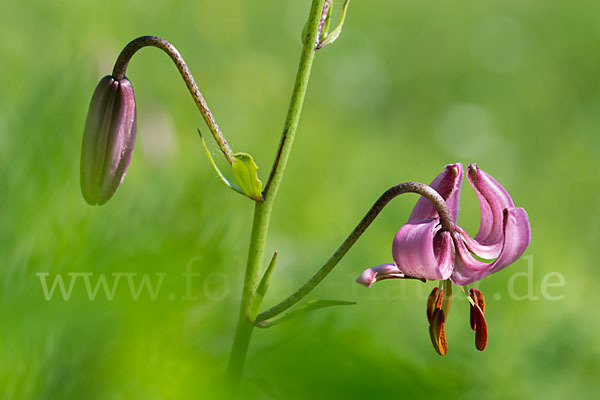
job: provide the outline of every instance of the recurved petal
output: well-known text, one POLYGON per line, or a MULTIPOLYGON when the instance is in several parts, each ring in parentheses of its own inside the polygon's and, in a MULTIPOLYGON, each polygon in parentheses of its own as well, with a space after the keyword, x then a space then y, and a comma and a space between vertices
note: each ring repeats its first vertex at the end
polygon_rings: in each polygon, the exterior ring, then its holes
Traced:
POLYGON ((371 287, 373 283, 386 279, 391 279, 396 278, 400 279, 406 277, 398 268, 395 264, 384 264, 378 266, 367 269, 356 279, 356 282, 363 285, 367 287, 371 287))
POLYGON ((454 261, 454 248, 450 233, 440 230, 439 218, 410 222, 401 227, 394 238, 392 252, 395 263, 405 275, 433 280, 446 280, 452 273, 454 261))
POLYGON ((488 260, 492 260, 498 257, 502 249, 503 244, 502 241, 489 245, 485 245, 472 238, 466 231, 459 226, 456 226, 456 230, 461 234, 466 246, 471 252, 475 254, 479 257, 488 260))
POLYGON ((503 211, 507 208, 514 208, 514 203, 506 190, 493 178, 490 175, 478 168, 476 164, 471 164, 468 168, 468 180, 475 190, 480 204, 481 214, 480 228, 474 240, 469 237, 466 240, 467 246, 475 253, 484 258, 496 258, 499 254, 502 248, 503 232, 503 211))
MULTIPOLYGON (((430 184, 429 186, 436 190, 446 202, 452 214, 454 222, 457 222, 459 207, 459 199, 463 176, 463 167, 461 163, 447 165, 442 173, 437 176, 430 184)), ((409 222, 439 217, 433 205, 426 198, 421 197, 417 202, 409 218, 409 222)))
POLYGON ((453 240, 456 247, 457 254, 455 258, 455 263, 454 270, 450 278, 452 282, 458 285, 465 285, 474 282, 502 269, 518 260, 530 243, 531 235, 531 231, 527 213, 523 208, 510 208, 504 210, 503 217, 503 246, 499 256, 494 262, 487 262, 476 260, 466 247, 462 234, 457 231, 452 233, 453 240))

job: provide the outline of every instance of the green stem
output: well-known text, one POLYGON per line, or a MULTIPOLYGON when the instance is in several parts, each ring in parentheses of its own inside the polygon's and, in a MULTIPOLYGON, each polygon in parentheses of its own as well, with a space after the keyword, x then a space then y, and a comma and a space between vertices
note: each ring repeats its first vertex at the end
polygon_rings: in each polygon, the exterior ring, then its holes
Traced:
POLYGON ((304 44, 289 108, 285 123, 279 148, 270 176, 264 191, 264 198, 275 197, 277 193, 281 180, 289 158, 300 116, 308 84, 310 74, 316 50, 316 44, 318 36, 318 29, 325 0, 313 0, 308 24, 307 35, 304 39, 304 44))
POLYGON ((230 356, 228 367, 228 374, 230 381, 230 390, 236 395, 240 385, 244 364, 249 343, 253 329, 253 325, 247 319, 250 309, 252 297, 257 287, 260 277, 261 268, 263 261, 266 241, 272 206, 272 202, 257 202, 255 206, 255 210, 250 242, 247 264, 241 301, 237 328, 230 356))
POLYGON ((305 38, 290 104, 286 119, 278 152, 267 184, 263 194, 264 202, 256 203, 249 250, 237 328, 228 365, 229 387, 233 396, 237 395, 241 381, 245 359, 254 326, 247 319, 252 297, 259 283, 271 213, 275 198, 280 185, 289 156, 300 117, 314 58, 320 19, 325 0, 313 0, 309 16, 307 34, 305 38))
POLYGON ((112 75, 118 80, 125 78, 126 70, 131 59, 136 52, 142 48, 149 46, 158 48, 166 53, 172 60, 175 64, 198 108, 219 147, 223 153, 229 164, 233 164, 233 152, 227 142, 209 108, 192 75, 186 63, 181 55, 175 47, 165 39, 155 36, 142 36, 133 40, 125 46, 119 55, 117 60, 114 66, 112 75))

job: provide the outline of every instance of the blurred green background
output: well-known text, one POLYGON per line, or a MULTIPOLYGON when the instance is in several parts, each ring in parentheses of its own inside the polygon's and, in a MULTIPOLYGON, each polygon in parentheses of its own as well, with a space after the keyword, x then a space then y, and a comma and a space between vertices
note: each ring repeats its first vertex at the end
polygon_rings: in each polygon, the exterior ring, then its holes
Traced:
MULTIPOLYGON (((248 356, 243 399, 476 398, 480 399, 593 397, 600 393, 600 323, 596 301, 599 200, 600 104, 600 7, 597 1, 481 1, 353 0, 339 41, 318 53, 294 149, 274 211, 267 252, 279 251, 279 260, 265 306, 273 305, 300 285, 329 257, 374 201, 388 187, 407 180, 430 182, 448 162, 476 163, 500 181, 530 216, 534 238, 523 259, 479 284, 488 301, 489 346, 482 354, 475 349, 466 302, 458 293, 446 327, 450 353, 442 359, 431 348, 425 315, 425 298, 434 283, 386 281, 368 290, 352 282, 364 268, 391 261, 391 241, 396 230, 404 223, 417 197, 410 195, 394 200, 336 269, 309 298, 355 300, 356 306, 322 310, 278 327, 255 331, 248 356), (565 285, 543 288, 544 283, 560 283, 561 275, 565 285)), ((250 202, 221 186, 204 154, 195 128, 207 130, 171 61, 157 49, 144 49, 135 56, 127 73, 136 91, 138 110, 138 142, 125 182, 107 206, 89 207, 79 191, 79 157, 82 129, 91 94, 100 77, 109 73, 122 46, 138 35, 155 34, 170 40, 185 57, 233 150, 253 153, 265 181, 277 147, 300 52, 299 36, 310 7, 310 0, 82 1, 23 1, 0 4, 0 399, 209 399, 218 395, 233 335, 253 208, 250 202), (101 290, 91 301, 84 286, 85 275, 94 285, 103 273, 110 285, 122 274, 112 301, 101 290), (57 276, 76 279, 68 301, 57 291, 46 301, 41 281, 52 283, 57 276), (138 287, 144 274, 160 289, 154 300, 145 288, 135 301, 128 278, 138 287), (188 267, 196 274, 190 287, 182 275, 188 267)), ((480 215, 474 193, 468 185, 463 190, 461 225, 474 234, 480 215)), ((212 153, 226 166, 211 141, 212 153)))

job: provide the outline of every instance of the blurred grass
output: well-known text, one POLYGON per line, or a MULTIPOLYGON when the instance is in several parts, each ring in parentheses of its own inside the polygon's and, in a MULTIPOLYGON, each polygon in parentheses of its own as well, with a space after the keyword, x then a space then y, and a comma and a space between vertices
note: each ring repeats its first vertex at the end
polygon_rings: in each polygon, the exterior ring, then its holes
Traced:
MULTIPOLYGON (((474 349, 465 302, 457 298, 447 326, 450 353, 442 360, 430 349, 423 300, 431 286, 415 282, 385 282, 367 291, 352 282, 363 268, 390 260, 391 239, 414 203, 414 197, 395 200, 311 298, 335 298, 359 301, 353 308, 329 309, 254 335, 247 366, 244 397, 262 399, 440 397, 471 399, 595 397, 600 391, 599 317, 593 302, 600 273, 596 264, 599 167, 600 83, 597 73, 600 62, 600 6, 593 1, 393 1, 352 2, 341 39, 318 54, 295 147, 272 220, 268 250, 281 254, 265 306, 272 305, 308 278, 345 237, 376 197, 391 185, 408 180, 429 182, 447 162, 475 162, 498 179, 530 214, 534 238, 525 256, 533 256, 533 300, 512 300, 506 291, 513 273, 528 271, 525 259, 480 285, 488 299, 489 347, 481 354, 474 349), (548 291, 563 300, 545 300, 540 289, 545 275, 560 271, 567 284, 548 291)), ((0 4, 0 260, 2 267, 0 278, 0 399, 154 399, 213 398, 223 390, 220 379, 232 339, 252 211, 251 204, 220 185, 203 154, 195 129, 205 127, 169 60, 155 49, 141 50, 127 71, 137 93, 139 130, 138 144, 124 184, 107 206, 92 209, 83 202, 78 188, 81 132, 89 99, 99 77, 109 73, 120 48, 137 35, 154 34, 168 38, 184 55, 216 117, 235 150, 253 153, 265 181, 277 146, 299 54, 299 36, 310 1, 296 1, 94 2, 24 0, 0 4), (38 273, 107 273, 167 274, 157 300, 143 293, 136 302, 123 284, 111 302, 101 295, 92 302, 78 284, 70 300, 44 300, 38 273), (185 299, 187 288, 182 275, 189 263, 198 274, 192 289, 196 300, 185 299)), ((463 195, 461 225, 476 231, 479 217, 475 196, 467 186, 463 195)), ((524 279, 517 279, 516 293, 528 292, 524 279)))

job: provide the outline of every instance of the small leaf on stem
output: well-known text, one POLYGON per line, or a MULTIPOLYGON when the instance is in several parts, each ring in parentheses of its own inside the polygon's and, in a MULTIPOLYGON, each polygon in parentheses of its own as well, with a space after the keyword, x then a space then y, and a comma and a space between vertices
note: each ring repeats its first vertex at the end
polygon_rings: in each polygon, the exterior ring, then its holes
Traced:
POLYGON ((223 183, 231 189, 241 194, 245 194, 240 188, 233 184, 229 182, 219 169, 211 155, 209 150, 199 128, 198 131, 202 144, 207 155, 211 163, 217 174, 223 183))
POLYGON ((321 41, 317 44, 316 49, 318 50, 323 48, 326 46, 331 44, 336 41, 341 33, 342 29, 345 19, 350 0, 346 0, 343 7, 342 14, 340 22, 336 28, 331 32, 325 35, 321 41))
POLYGON ((275 252, 265 272, 253 297, 251 303, 249 310, 248 317, 250 323, 254 323, 269 287, 270 281, 271 276, 275 266, 278 254, 279 253, 275 252))
POLYGON ((322 29, 322 37, 325 38, 328 34, 329 29, 330 25, 332 12, 334 4, 333 0, 329 5, 322 29))
POLYGON ((327 307, 338 306, 344 306, 353 305, 357 302, 344 301, 332 300, 311 300, 305 305, 300 307, 295 310, 278 317, 258 322, 254 322, 256 326, 262 328, 267 328, 291 319, 302 315, 308 312, 316 310, 327 307))
POLYGON ((234 160, 232 166, 234 176, 237 183, 243 192, 246 195, 256 201, 262 202, 263 200, 261 192, 262 190, 262 183, 258 177, 258 172, 257 174, 258 167, 250 154, 244 153, 235 153, 233 156, 234 160))

